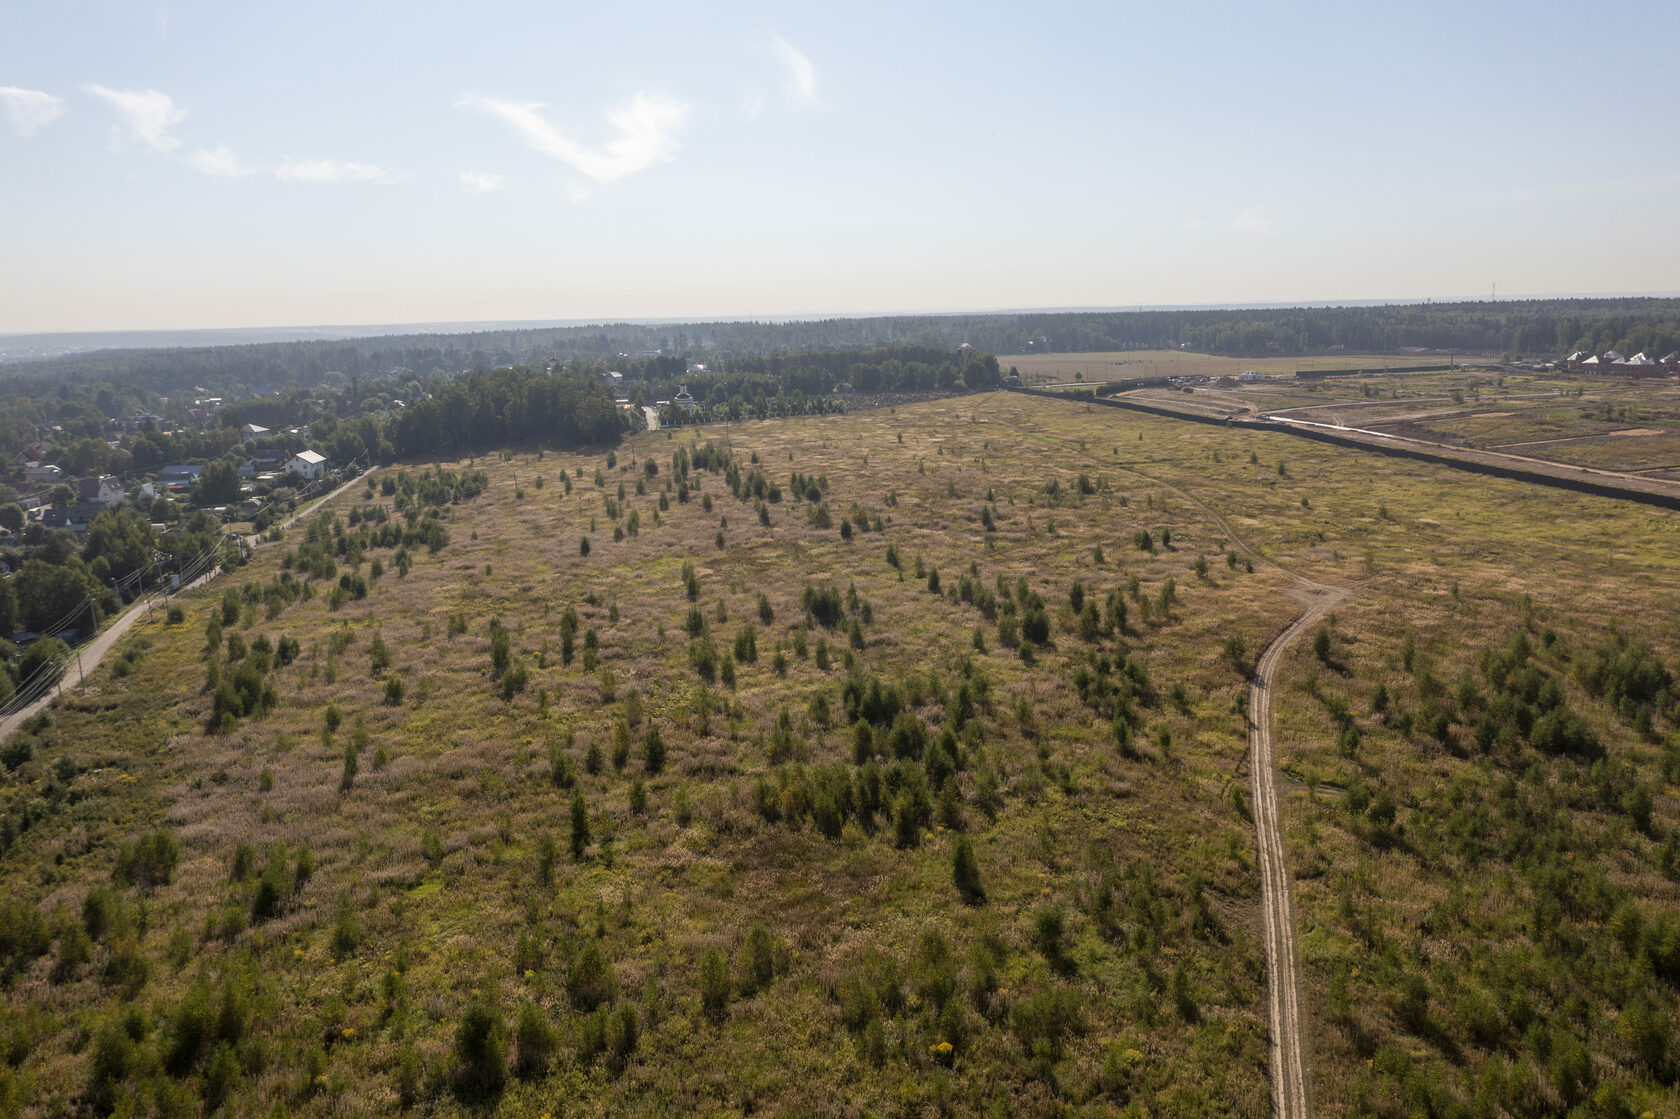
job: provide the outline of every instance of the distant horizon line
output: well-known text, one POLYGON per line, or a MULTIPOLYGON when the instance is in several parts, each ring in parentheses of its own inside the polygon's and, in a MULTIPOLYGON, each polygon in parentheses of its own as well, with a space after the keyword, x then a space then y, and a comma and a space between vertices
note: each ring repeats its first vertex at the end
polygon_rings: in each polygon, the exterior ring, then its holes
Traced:
MULTIPOLYGON (((474 319, 377 323, 337 323, 202 327, 108 328, 76 330, 0 332, 0 352, 26 342, 48 343, 52 340, 115 338, 143 339, 150 336, 221 335, 270 333, 283 336, 234 344, 272 344, 285 341, 349 341, 361 338, 430 334, 467 334, 510 330, 571 329, 598 326, 724 325, 746 323, 782 324, 843 319, 976 317, 998 315, 1039 315, 1314 308, 1615 299, 1680 298, 1680 291, 1659 292, 1515 293, 1502 297, 1476 295, 1194 303, 1080 305, 940 310, 813 311, 774 314, 615 316, 543 319, 474 319), (314 340, 309 335, 327 332, 331 334, 314 340)), ((79 349, 162 348, 184 345, 180 342, 159 342, 150 347, 140 341, 79 349)))

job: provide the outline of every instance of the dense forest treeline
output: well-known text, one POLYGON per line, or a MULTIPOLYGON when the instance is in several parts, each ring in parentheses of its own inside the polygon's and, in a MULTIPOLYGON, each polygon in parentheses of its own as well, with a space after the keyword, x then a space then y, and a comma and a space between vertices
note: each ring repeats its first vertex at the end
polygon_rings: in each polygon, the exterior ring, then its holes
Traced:
POLYGON ((11 366, 0 393, 18 392, 18 384, 41 380, 107 382, 154 393, 190 390, 194 385, 223 396, 292 384, 306 388, 403 369, 422 374, 583 359, 611 363, 660 356, 673 364, 683 356, 719 369, 757 370, 792 353, 920 346, 950 352, 963 342, 988 353, 1085 352, 1176 347, 1246 356, 1322 353, 1338 346, 1348 351, 1380 352, 1416 347, 1556 357, 1575 349, 1668 352, 1680 346, 1680 298, 1607 298, 1331 307, 1003 313, 935 316, 892 316, 789 322, 618 324, 178 349, 100 351, 11 366))
POLYGON ((571 372, 548 376, 517 368, 473 375, 439 386, 434 393, 393 416, 386 432, 397 455, 418 456, 444 451, 537 440, 563 447, 616 442, 624 424, 623 415, 601 381, 571 372))
POLYGON ((995 388, 1004 381, 996 356, 974 350, 902 345, 871 350, 802 351, 734 360, 691 374, 683 357, 655 356, 611 361, 582 358, 458 373, 399 371, 337 379, 311 389, 294 385, 273 395, 226 398, 203 419, 191 419, 192 396, 168 401, 147 389, 109 383, 13 381, 0 394, 0 456, 11 458, 34 444, 73 476, 155 471, 168 462, 205 461, 253 447, 241 443, 240 426, 255 423, 275 433, 256 446, 280 446, 289 454, 310 445, 338 465, 365 458, 378 462, 531 440, 565 448, 614 441, 623 425, 642 423, 641 416, 616 408, 617 393, 638 406, 673 400, 685 386, 700 406, 693 419, 764 417, 838 409, 833 393, 848 386, 863 392, 941 392, 995 388), (162 431, 147 423, 110 446, 108 421, 155 409, 162 431), (37 424, 56 424, 59 430, 43 438, 37 424), (623 384, 610 384, 609 372, 622 372, 623 384), (288 430, 308 425, 308 438, 288 430))

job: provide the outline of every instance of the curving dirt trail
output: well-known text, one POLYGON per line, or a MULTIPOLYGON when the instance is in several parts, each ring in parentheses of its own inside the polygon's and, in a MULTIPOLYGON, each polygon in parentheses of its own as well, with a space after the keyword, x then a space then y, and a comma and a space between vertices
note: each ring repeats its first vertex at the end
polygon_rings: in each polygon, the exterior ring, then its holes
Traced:
POLYGON ((1262 907, 1268 978, 1268 1002, 1274 1119, 1304 1119, 1309 1114, 1302 1042, 1303 1031, 1298 998, 1295 934, 1290 888, 1291 874, 1281 833, 1271 712, 1271 697, 1278 667, 1287 648, 1297 637, 1346 596, 1344 589, 1303 581, 1304 612, 1266 647, 1256 664, 1250 698, 1251 783, 1257 838, 1257 856, 1262 878, 1262 907))

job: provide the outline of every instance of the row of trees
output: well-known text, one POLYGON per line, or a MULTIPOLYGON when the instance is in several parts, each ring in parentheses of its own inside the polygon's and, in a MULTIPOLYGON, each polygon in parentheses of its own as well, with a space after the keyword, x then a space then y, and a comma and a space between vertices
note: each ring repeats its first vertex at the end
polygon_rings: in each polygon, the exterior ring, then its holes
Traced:
POLYGON ((664 362, 655 375, 676 377, 686 365, 683 355, 706 354, 708 362, 757 362, 769 373, 778 361, 797 367, 820 367, 806 356, 826 351, 855 353, 884 347, 927 348, 948 355, 964 342, 989 353, 1084 352, 1179 346, 1233 354, 1318 353, 1340 346, 1350 351, 1385 352, 1408 346, 1492 352, 1564 353, 1574 348, 1669 351, 1680 345, 1680 299, 1609 298, 1333 307, 1162 310, 879 317, 774 323, 622 324, 160 350, 105 351, 14 365, 11 382, 33 396, 40 381, 89 385, 107 381, 91 404, 103 419, 193 385, 224 396, 241 396, 258 387, 295 385, 308 390, 349 379, 436 373, 522 364, 536 367, 552 357, 602 362, 622 371, 628 361, 664 362))
POLYGON ((519 367, 476 374, 439 386, 429 399, 419 401, 393 417, 386 431, 389 441, 398 456, 421 456, 487 446, 536 441, 566 447, 616 442, 627 421, 602 382, 569 371, 550 375, 519 367))

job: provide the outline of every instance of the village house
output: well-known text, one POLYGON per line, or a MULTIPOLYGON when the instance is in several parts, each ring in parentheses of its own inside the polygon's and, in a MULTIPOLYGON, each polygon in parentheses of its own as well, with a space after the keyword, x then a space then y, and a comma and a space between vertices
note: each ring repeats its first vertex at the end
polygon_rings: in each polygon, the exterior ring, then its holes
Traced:
POLYGON ((187 490, 196 482, 203 470, 201 465, 166 465, 160 472, 157 480, 159 485, 171 492, 181 492, 187 490))
POLYGON ((1565 367, 1571 371, 1590 375, 1595 374, 1637 377, 1648 377, 1674 373, 1680 370, 1680 351, 1674 352, 1659 360, 1651 358, 1643 351, 1626 358, 1613 349, 1601 355, 1593 355, 1578 351, 1571 353, 1564 361, 1565 367))
POLYGON ((77 533, 84 533, 90 523, 105 507, 97 503, 83 502, 73 506, 48 508, 41 514, 41 522, 44 527, 51 529, 67 528, 77 533))
POLYGON ((304 450, 293 456, 286 464, 285 469, 287 473, 295 473, 306 480, 317 480, 325 473, 326 458, 319 453, 309 450, 304 450))
POLYGON ((79 489, 82 502, 106 506, 120 504, 126 497, 118 478, 109 474, 96 477, 83 478, 79 482, 79 489))

